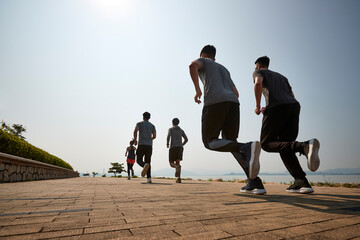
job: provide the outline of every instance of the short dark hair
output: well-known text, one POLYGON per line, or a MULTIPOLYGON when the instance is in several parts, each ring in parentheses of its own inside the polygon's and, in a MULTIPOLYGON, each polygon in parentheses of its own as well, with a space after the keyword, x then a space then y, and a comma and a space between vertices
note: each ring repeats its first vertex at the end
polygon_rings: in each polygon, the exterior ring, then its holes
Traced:
POLYGON ((134 144, 134 140, 131 140, 130 143, 130 145, 133 145, 134 144))
POLYGON ((270 58, 266 56, 261 56, 263 57, 259 57, 255 62, 255 64, 259 64, 263 67, 268 67, 270 62, 270 58))
POLYGON ((172 122, 176 127, 178 125, 180 121, 179 120, 178 118, 174 118, 172 121, 172 122))
POLYGON ((151 115, 149 112, 144 112, 143 114, 143 118, 146 120, 149 120, 151 115))
POLYGON ((204 46, 200 53, 200 58, 203 53, 207 55, 210 58, 215 58, 216 52, 216 48, 212 45, 208 45, 204 46))

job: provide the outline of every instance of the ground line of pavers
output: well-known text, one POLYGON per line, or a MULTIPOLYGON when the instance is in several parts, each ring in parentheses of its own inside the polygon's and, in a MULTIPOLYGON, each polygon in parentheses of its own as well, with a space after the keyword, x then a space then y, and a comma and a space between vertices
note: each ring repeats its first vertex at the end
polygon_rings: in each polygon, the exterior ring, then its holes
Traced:
POLYGON ((47 200, 54 199, 52 200, 65 199, 76 199, 80 197, 55 197, 53 198, 23 198, 7 199, 0 199, 0 201, 6 201, 21 200, 47 200))
POLYGON ((88 211, 92 211, 92 209, 73 209, 69 210, 60 210, 46 211, 32 212, 28 212, 10 213, 0 213, 0 217, 3 216, 11 216, 24 215, 39 214, 56 213, 60 213, 75 212, 88 211))

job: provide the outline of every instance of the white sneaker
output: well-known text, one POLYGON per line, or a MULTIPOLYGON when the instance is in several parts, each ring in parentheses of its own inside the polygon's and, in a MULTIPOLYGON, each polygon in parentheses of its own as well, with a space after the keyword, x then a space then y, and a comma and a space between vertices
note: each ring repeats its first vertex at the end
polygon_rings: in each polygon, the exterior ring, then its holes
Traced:
POLYGON ((247 185, 241 188, 240 191, 240 192, 245 193, 249 193, 257 195, 261 195, 266 194, 266 191, 264 187, 260 178, 258 177, 254 178, 256 179, 248 179, 248 181, 247 185))
POLYGON ((145 177, 150 166, 150 164, 146 163, 144 166, 143 171, 142 169, 141 176, 144 177, 145 177))
POLYGON ((318 140, 316 139, 311 139, 311 140, 304 142, 304 153, 307 158, 307 162, 309 170, 314 171, 315 171, 319 168, 320 162, 319 158, 318 153, 320 146, 320 144, 318 140))
POLYGON ((286 189, 287 192, 295 193, 306 194, 314 192, 314 191, 307 179, 306 178, 304 179, 298 179, 294 181, 294 184, 293 184, 286 189))
POLYGON ((147 183, 152 183, 152 182, 151 178, 147 178, 147 183))

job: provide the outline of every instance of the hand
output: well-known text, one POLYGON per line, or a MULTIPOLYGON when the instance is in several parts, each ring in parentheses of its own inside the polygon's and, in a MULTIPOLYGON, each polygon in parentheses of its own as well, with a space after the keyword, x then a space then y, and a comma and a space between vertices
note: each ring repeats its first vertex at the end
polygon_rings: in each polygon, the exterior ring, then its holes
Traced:
POLYGON ((265 110, 265 107, 262 107, 262 108, 259 106, 258 105, 255 109, 255 112, 258 116, 261 112, 263 114, 265 110))
POLYGON ((167 148, 169 148, 169 144, 167 144, 167 148))
POLYGON ((194 99, 196 103, 200 104, 201 102, 200 97, 201 99, 202 93, 201 91, 197 91, 195 96, 194 99))
POLYGON ((136 146, 138 142, 136 141, 138 140, 134 139, 134 145, 136 146))

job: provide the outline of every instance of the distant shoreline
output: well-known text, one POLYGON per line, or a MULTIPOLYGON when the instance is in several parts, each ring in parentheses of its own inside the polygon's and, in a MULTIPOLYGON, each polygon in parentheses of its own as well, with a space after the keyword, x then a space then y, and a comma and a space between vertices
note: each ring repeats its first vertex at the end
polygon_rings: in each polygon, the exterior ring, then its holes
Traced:
MULTIPOLYGON (((332 174, 326 175, 328 174, 311 174, 306 176, 310 182, 316 183, 333 184, 360 184, 360 175, 346 174, 338 175, 332 174)), ((244 174, 222 175, 215 175, 217 174, 209 175, 194 175, 182 174, 182 179, 189 179, 205 181, 209 180, 212 181, 217 179, 221 179, 223 181, 244 181, 248 178, 244 174)), ((263 181, 268 183, 272 182, 277 183, 283 183, 287 184, 293 181, 293 177, 289 174, 264 174, 260 173, 259 176, 263 181)), ((174 174, 153 174, 153 178, 174 178, 174 174)), ((106 177, 113 177, 113 174, 106 174, 106 177)), ((122 173, 122 177, 127 177, 127 173, 122 173)), ((141 174, 135 173, 138 177, 141 174)), ((103 175, 98 175, 95 177, 100 177, 103 175)), ((80 177, 86 177, 81 174, 80 177)), ((92 178, 92 175, 88 176, 92 178)))

